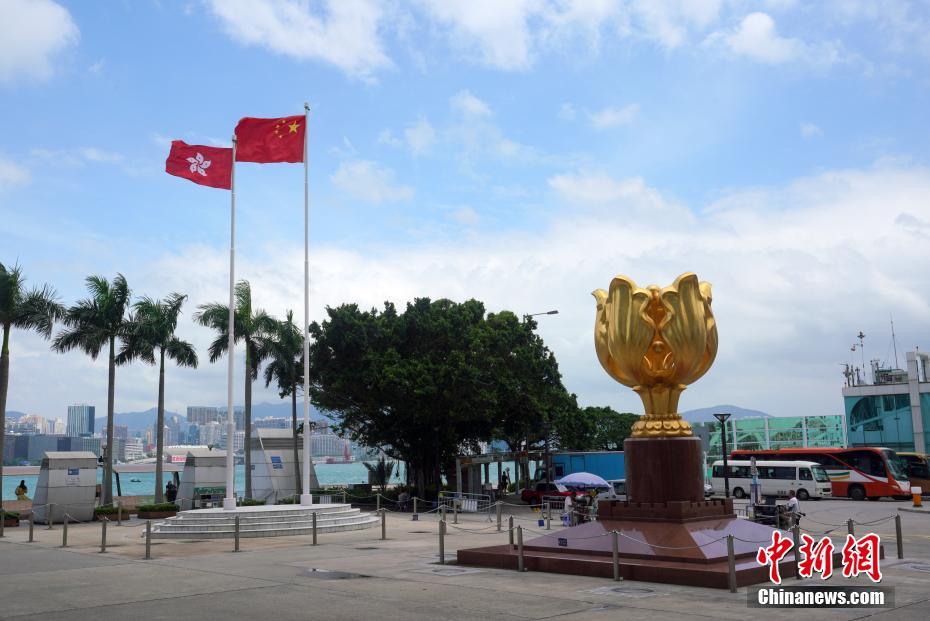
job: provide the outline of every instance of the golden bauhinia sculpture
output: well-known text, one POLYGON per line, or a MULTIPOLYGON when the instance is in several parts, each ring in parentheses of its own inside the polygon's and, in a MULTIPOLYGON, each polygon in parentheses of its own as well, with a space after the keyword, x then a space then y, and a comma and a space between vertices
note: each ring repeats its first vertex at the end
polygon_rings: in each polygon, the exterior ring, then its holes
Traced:
POLYGON ((711 283, 700 282, 694 273, 685 273, 678 277, 672 285, 663 289, 653 285, 643 289, 626 276, 617 276, 610 282, 609 291, 598 289, 592 293, 598 302, 595 326, 595 345, 599 362, 611 377, 636 391, 643 401, 645 416, 633 426, 632 437, 661 437, 692 436, 691 426, 677 412, 680 393, 705 374, 714 361, 717 349, 717 330, 711 307, 711 283))

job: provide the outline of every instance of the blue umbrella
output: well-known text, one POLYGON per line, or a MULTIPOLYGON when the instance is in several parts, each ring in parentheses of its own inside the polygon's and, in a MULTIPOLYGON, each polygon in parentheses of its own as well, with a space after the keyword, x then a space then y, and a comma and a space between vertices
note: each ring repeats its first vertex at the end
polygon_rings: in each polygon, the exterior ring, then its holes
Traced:
POLYGON ((568 475, 556 481, 557 484, 572 488, 596 488, 598 487, 609 488, 610 484, 604 479, 597 475, 585 472, 576 472, 568 475))

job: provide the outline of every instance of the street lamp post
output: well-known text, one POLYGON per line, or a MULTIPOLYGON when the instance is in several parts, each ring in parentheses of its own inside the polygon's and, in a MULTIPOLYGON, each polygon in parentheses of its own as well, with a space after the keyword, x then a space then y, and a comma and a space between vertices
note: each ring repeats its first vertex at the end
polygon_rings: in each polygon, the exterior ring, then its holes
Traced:
POLYGON ((714 416, 721 424, 721 435, 723 459, 725 493, 725 498, 729 498, 729 477, 727 453, 726 434, 726 421, 732 415, 729 413, 715 413, 714 416))
MULTIPOLYGON (((550 478, 551 468, 550 445, 551 422, 547 411, 544 423, 545 444, 544 445, 544 459, 545 481, 547 485, 551 482, 550 478)), ((558 309, 554 309, 549 311, 523 315, 524 321, 528 321, 531 317, 545 315, 555 315, 559 313, 558 309)))

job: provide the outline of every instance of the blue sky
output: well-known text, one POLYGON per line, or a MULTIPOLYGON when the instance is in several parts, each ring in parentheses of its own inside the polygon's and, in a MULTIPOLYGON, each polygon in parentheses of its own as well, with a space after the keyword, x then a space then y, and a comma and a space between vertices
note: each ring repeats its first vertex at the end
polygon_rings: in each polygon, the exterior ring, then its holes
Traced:
MULTIPOLYGON (((779 414, 840 412, 840 368, 859 329, 867 332, 866 357, 888 359, 893 314, 901 351, 926 344, 930 210, 927 142, 930 137, 930 11, 922 2, 665 1, 376 1, 70 2, 0 0, 0 217, 4 223, 0 262, 21 262, 33 283, 52 282, 67 304, 82 295, 85 275, 123 272, 138 295, 190 294, 189 307, 226 297, 229 193, 193 185, 162 172, 170 140, 225 145, 239 117, 299 115, 304 100, 311 102, 312 315, 321 318, 325 305, 403 303, 417 296, 482 299, 490 310, 533 312, 558 307, 560 315, 540 318, 540 331, 559 358, 566 383, 582 403, 638 410, 638 400, 599 369, 590 340, 594 309, 589 293, 619 273, 664 286, 686 270, 714 283, 721 347, 715 368, 681 398, 683 409, 730 402, 779 414)), ((274 314, 302 307, 302 166, 241 164, 237 169, 239 205, 238 274, 253 281, 258 303, 274 314)), ((39 338, 17 334, 8 408, 56 416, 71 402, 105 403, 105 369, 76 353, 53 356, 39 338)), ((171 371, 168 407, 224 402, 224 365, 205 365, 197 371, 171 371)), ((145 409, 154 403, 155 371, 137 365, 118 374, 117 410, 145 409)), ((211 334, 187 321, 181 332, 204 350, 211 334)))

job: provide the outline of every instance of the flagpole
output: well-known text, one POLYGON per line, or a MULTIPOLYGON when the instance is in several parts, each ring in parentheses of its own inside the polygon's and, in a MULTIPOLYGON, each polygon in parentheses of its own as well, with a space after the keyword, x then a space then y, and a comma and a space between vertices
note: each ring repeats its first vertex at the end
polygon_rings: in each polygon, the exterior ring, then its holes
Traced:
POLYGON ((230 254, 228 340, 227 408, 226 476, 226 495, 224 499, 224 510, 230 510, 235 511, 236 507, 234 459, 234 449, 235 427, 233 396, 234 392, 233 375, 234 368, 235 318, 235 207, 235 169, 237 138, 233 134, 232 141, 231 198, 230 225, 230 254))
POLYGON ((304 256, 304 332, 303 355, 304 359, 303 378, 303 427, 302 494, 300 499, 301 505, 313 505, 313 500, 310 491, 311 445, 310 407, 309 394, 309 176, 308 172, 309 168, 308 158, 309 116, 310 109, 309 104, 305 101, 304 152, 304 211, 305 221, 304 231, 305 235, 304 256))

